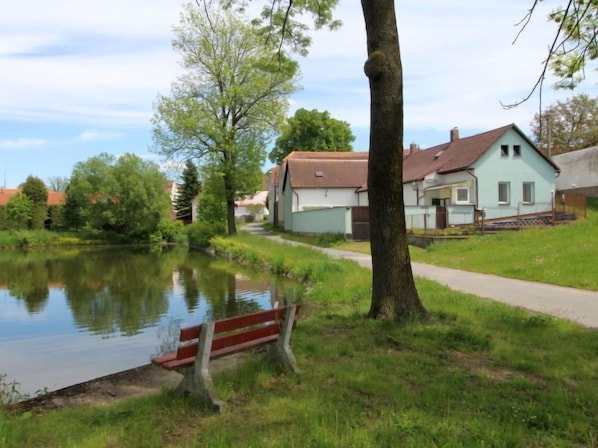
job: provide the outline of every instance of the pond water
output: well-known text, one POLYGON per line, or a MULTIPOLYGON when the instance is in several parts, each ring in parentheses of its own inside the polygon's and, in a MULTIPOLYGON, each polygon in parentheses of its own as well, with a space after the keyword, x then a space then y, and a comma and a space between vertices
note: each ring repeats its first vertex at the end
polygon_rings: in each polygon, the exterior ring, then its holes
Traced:
POLYGON ((276 303, 295 302, 303 292, 299 284, 268 275, 244 271, 239 267, 204 254, 179 248, 160 251, 113 248, 109 249, 77 249, 37 252, 0 251, 0 376, 0 381, 5 384, 17 382, 19 393, 33 395, 43 390, 50 391, 98 377, 149 363, 152 357, 175 348, 179 327, 272 307, 276 303))

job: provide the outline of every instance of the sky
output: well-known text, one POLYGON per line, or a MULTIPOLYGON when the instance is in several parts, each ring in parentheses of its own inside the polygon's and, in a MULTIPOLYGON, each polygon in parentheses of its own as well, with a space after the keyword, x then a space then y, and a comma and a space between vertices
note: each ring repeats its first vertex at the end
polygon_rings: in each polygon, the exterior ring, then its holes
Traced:
MULTIPOLYGON (((55 177, 70 177, 74 165, 104 152, 116 155, 131 153, 160 164, 171 180, 177 176, 171 165, 153 148, 151 119, 158 94, 169 95, 171 82, 183 74, 179 56, 172 48, 172 27, 179 23, 184 0, 52 0, 2 0, 0 7, 0 187, 15 188, 31 174, 46 182, 55 177)), ((552 90, 553 78, 546 81, 541 104, 537 94, 517 108, 506 110, 501 104, 511 104, 527 96, 537 80, 556 27, 545 19, 557 0, 542 1, 531 22, 514 44, 521 22, 533 0, 423 0, 408 2, 395 0, 404 78, 404 147, 416 142, 422 149, 449 141, 450 129, 458 127, 462 138, 515 122, 529 136, 529 124, 539 109, 582 92, 596 97, 596 83, 588 78, 576 92, 552 90)), ((298 107, 330 112, 331 117, 348 122, 356 139, 353 150, 367 151, 369 138, 369 85, 362 68, 367 57, 365 29, 360 2, 353 0, 341 0, 335 14, 344 24, 338 31, 312 32, 313 44, 307 57, 298 57, 301 68, 301 89, 291 97, 291 116, 298 107)), ((272 166, 265 161, 264 170, 272 166)))

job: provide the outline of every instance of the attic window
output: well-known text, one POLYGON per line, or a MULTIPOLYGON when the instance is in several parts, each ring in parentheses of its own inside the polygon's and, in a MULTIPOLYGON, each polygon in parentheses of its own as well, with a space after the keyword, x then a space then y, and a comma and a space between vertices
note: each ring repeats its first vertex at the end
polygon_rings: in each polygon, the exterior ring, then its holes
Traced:
POLYGON ((500 149, 502 158, 503 157, 507 157, 509 154, 509 146, 507 145, 501 145, 500 149))
POLYGON ((315 173, 315 177, 323 177, 324 175, 323 171, 316 171, 315 173))
POLYGON ((434 156, 434 160, 438 159, 440 156, 444 151, 441 151, 437 152, 434 156))
POLYGON ((521 146, 519 145, 515 145, 514 144, 513 149, 514 156, 521 156, 521 146))

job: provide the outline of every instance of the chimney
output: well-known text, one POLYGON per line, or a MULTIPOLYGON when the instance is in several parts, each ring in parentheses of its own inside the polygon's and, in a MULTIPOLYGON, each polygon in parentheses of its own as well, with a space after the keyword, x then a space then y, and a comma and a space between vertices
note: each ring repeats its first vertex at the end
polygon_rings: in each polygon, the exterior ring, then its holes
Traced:
POLYGON ((450 142, 454 142, 458 140, 459 138, 459 131, 458 127, 454 127, 450 132, 450 142))
POLYGON ((409 150, 409 154, 411 154, 418 151, 419 150, 419 146, 415 142, 411 142, 410 145, 409 150))

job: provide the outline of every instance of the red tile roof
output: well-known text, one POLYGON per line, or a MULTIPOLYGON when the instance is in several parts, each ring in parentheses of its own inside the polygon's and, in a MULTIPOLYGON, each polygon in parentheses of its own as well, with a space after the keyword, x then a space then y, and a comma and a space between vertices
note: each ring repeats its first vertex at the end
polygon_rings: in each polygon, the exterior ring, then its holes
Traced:
MULTIPOLYGON (((18 189, 0 188, 0 206, 6 205, 9 202, 10 198, 20 192, 22 190, 18 189)), ((64 202, 65 194, 66 193, 53 191, 48 191, 48 199, 47 201, 48 205, 60 205, 64 202)))

